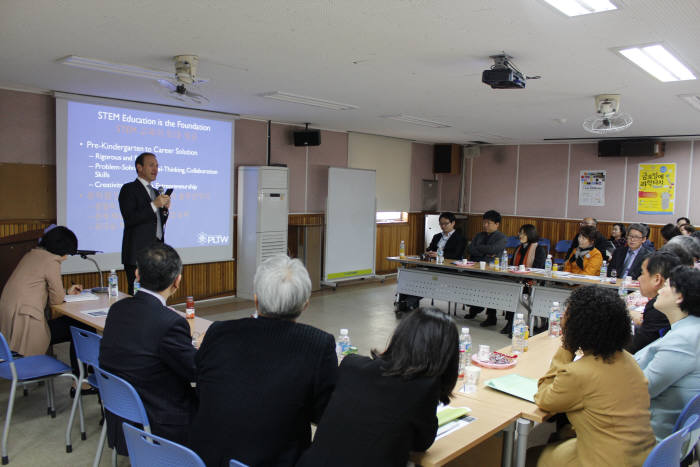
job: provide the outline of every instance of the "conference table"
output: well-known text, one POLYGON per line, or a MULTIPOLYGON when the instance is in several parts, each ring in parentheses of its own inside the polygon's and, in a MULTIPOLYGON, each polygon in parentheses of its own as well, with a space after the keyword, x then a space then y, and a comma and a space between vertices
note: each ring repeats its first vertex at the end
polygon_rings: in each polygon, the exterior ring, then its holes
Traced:
MULTIPOLYGON (((542 333, 528 340, 528 351, 519 356, 517 365, 509 369, 495 369, 481 368, 481 374, 476 392, 467 395, 460 391, 465 381, 460 378, 454 391, 455 396, 450 405, 456 407, 466 406, 472 409, 470 413, 476 420, 436 441, 425 453, 411 453, 411 461, 425 467, 441 466, 457 458, 500 431, 504 431, 502 458, 502 466, 510 466, 514 460, 516 467, 521 467, 525 465, 528 434, 534 422, 542 423, 551 415, 540 409, 533 403, 488 387, 485 383, 490 379, 512 374, 537 379, 544 375, 549 368, 553 356, 561 344, 561 338, 552 338, 546 333, 542 333), (513 433, 517 430, 517 441, 513 433)), ((510 353, 511 347, 507 346, 498 350, 503 353, 510 353)))
MULTIPOLYGON (((130 296, 120 291, 117 297, 111 297, 107 294, 95 294, 98 300, 89 300, 68 302, 64 302, 58 305, 52 305, 51 308, 54 316, 62 315, 67 316, 90 326, 96 329, 100 334, 104 329, 107 314, 106 312, 112 304, 130 296)), ((200 342, 212 322, 203 318, 195 317, 194 322, 190 324, 193 337, 196 337, 200 342)), ((184 312, 178 311, 171 308, 174 312, 179 314, 184 317, 184 312)))
MULTIPOLYGON (((505 272, 488 266, 484 269, 480 268, 479 263, 465 263, 453 260, 445 260, 443 264, 408 256, 404 258, 387 256, 386 260, 400 264, 397 281, 399 294, 442 300, 455 304, 455 315, 457 303, 514 312, 522 312, 529 315, 531 330, 534 323, 534 316, 548 318, 552 302, 557 301, 563 304, 575 286, 584 285, 595 285, 607 288, 619 289, 622 281, 618 279, 614 284, 608 280, 602 281, 597 277, 571 274, 560 271, 553 272, 551 276, 545 274, 543 270, 534 269, 522 271, 510 266, 505 272), (530 293, 523 299, 524 282, 530 283, 530 293)), ((624 286, 631 291, 638 289, 638 283, 632 282, 624 286)))

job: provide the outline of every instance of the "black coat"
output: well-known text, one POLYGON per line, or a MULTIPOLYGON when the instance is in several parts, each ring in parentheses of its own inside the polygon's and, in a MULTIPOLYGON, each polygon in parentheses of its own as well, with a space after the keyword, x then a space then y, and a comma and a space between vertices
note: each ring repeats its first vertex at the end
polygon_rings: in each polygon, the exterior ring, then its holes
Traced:
POLYGON ((124 224, 121 261, 125 265, 136 265, 136 256, 139 250, 148 246, 156 240, 157 216, 160 216, 164 234, 167 217, 165 209, 158 209, 158 215, 153 210, 150 197, 142 183, 137 178, 135 181, 124 184, 121 188, 119 195, 119 205, 124 224))
MULTIPOLYGON (((465 237, 455 230, 447 241, 443 249, 444 258, 456 260, 461 260, 464 256, 467 243, 465 237)), ((427 251, 437 251, 438 247, 438 243, 442 236, 442 232, 434 235, 428 248, 427 251)))
MULTIPOLYGON (((99 364, 101 368, 124 379, 132 385, 138 393, 145 407, 153 433, 180 443, 187 441, 188 427, 196 407, 196 396, 190 382, 195 381, 195 349, 192 345, 189 326, 186 319, 161 304, 157 298, 145 292, 138 292, 134 297, 121 300, 111 306, 105 325, 100 347, 99 364)), ((116 439, 119 453, 126 453, 120 421, 118 417, 108 414, 107 423, 111 446, 116 439)))
POLYGON ((671 326, 667 317, 653 306, 657 298, 654 298, 646 304, 644 312, 642 325, 635 328, 635 332, 630 342, 625 348, 629 352, 633 354, 640 350, 652 342, 661 337, 669 330, 671 326))
POLYGON ((200 455, 208 467, 228 465, 230 458, 252 466, 294 466, 301 454, 311 443, 310 423, 319 421, 334 389, 338 369, 334 337, 316 328, 287 320, 258 317, 212 323, 196 356, 197 372, 197 388, 200 404, 190 431, 190 447, 200 455))
MULTIPOLYGON (((547 248, 543 245, 538 245, 535 251, 535 256, 533 260, 532 268, 537 268, 544 269, 547 255, 547 248)), ((523 247, 521 243, 514 251, 512 265, 515 266, 520 266, 520 264, 524 264, 525 257, 527 252, 525 251, 521 258, 521 262, 519 264, 515 264, 515 259, 520 251, 523 247)))
MULTIPOLYGON (((622 278, 622 272, 629 248, 628 246, 615 249, 615 250, 608 266, 607 273, 609 277, 612 270, 616 270, 618 277, 622 278)), ((637 254, 628 271, 628 275, 635 281, 641 274, 641 267, 644 259, 653 252, 642 246, 637 254)))
POLYGON ((500 257, 503 251, 506 249, 507 239, 506 235, 500 231, 496 231, 489 234, 484 231, 482 231, 475 236, 469 246, 470 254, 470 259, 473 261, 487 261, 487 262, 496 257, 500 257))
POLYGON ((429 377, 406 380, 400 377, 382 375, 382 360, 355 355, 345 357, 340 366, 337 386, 316 431, 313 444, 300 460, 297 467, 394 467, 405 467, 411 451, 426 451, 434 441, 438 427, 436 413, 439 398, 440 384, 438 377, 429 377))

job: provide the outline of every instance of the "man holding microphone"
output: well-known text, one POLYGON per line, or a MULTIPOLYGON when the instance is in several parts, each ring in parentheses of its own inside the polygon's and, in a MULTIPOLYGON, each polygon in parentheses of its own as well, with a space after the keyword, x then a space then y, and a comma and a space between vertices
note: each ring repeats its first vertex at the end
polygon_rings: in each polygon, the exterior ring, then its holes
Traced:
POLYGON ((155 155, 151 153, 142 153, 135 159, 135 167, 138 175, 137 179, 122 186, 119 195, 119 205, 124 224, 121 259, 125 269, 128 285, 128 294, 133 295, 133 284, 135 279, 136 257, 138 252, 152 243, 164 241, 164 228, 167 221, 171 199, 169 195, 163 193, 162 187, 157 190, 150 184, 156 179, 158 171, 158 162, 155 155))

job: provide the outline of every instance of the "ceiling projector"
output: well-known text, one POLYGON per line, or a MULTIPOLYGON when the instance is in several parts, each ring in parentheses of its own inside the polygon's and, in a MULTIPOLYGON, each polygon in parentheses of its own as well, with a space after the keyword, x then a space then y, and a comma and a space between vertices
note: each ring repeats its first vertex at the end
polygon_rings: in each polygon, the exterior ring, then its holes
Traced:
MULTIPOLYGON (((509 61, 512 57, 505 54, 490 56, 494 61, 494 65, 489 69, 482 72, 482 82, 494 89, 520 89, 525 88, 527 78, 509 61)), ((529 78, 536 78, 534 77, 526 77, 529 78)))

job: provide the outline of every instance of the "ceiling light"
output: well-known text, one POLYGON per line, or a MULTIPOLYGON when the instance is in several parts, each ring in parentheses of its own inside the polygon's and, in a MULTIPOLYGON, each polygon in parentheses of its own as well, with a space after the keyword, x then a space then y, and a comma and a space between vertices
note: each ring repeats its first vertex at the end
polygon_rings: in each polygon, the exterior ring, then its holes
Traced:
POLYGON ((328 100, 293 94, 285 92, 278 91, 273 93, 263 94, 262 97, 288 102, 307 105, 332 110, 348 110, 357 109, 358 107, 353 105, 336 102, 328 100))
POLYGON ((446 123, 425 119, 419 117, 403 114, 396 115, 384 116, 382 117, 385 118, 403 122, 421 126, 436 128, 448 128, 452 126, 446 123))
POLYGON ((690 105, 696 110, 700 111, 700 96, 698 95, 686 94, 688 95, 679 95, 678 97, 685 101, 686 102, 690 105))
POLYGON ((613 10, 618 8, 608 0, 545 0, 545 2, 554 7, 566 15, 571 17, 576 16, 613 10))
POLYGON ((687 80, 692 80, 696 79, 695 75, 684 65, 661 45, 657 44, 643 47, 635 47, 619 50, 619 53, 656 78, 663 82, 687 80))
POLYGON ((161 79, 169 79, 173 77, 173 73, 156 70, 125 64, 114 63, 95 59, 71 55, 57 61, 60 63, 75 67, 119 74, 130 76, 152 79, 156 80, 161 79))

